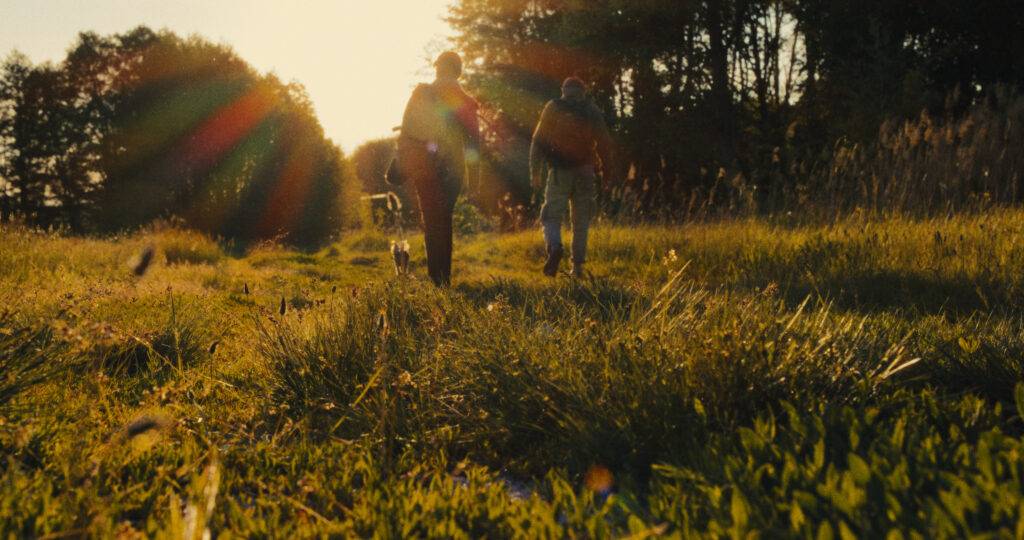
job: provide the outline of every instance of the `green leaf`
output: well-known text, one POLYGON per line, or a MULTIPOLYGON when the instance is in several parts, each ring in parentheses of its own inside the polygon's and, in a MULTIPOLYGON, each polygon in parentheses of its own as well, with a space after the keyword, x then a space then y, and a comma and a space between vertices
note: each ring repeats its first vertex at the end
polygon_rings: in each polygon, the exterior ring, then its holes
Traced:
POLYGON ((886 540, 904 540, 904 535, 900 530, 896 529, 891 529, 886 536, 886 540))
POLYGON ((871 473, 869 465, 861 457, 851 452, 848 456, 849 467, 854 480, 859 484, 866 484, 870 479, 871 473))
POLYGON ((707 416, 706 410, 703 404, 700 399, 694 397, 693 403, 694 409, 696 413, 701 419, 705 419, 707 416))
POLYGON ((814 472, 818 471, 824 466, 825 458, 825 445, 824 440, 818 440, 815 445, 813 451, 813 455, 812 468, 814 472))
POLYGON ((735 526, 739 528, 745 528, 749 520, 749 506, 745 498, 740 492, 739 490, 734 488, 732 492, 731 505, 731 515, 735 526))
POLYGON ((833 540, 835 536, 832 526, 827 521, 821 523, 818 529, 816 536, 816 540, 833 540))
POLYGON ((749 452, 758 452, 763 448, 764 442, 760 435, 756 432, 748 428, 741 427, 737 430, 740 437, 742 446, 749 452))
POLYGON ((979 339, 975 338, 969 338, 961 337, 957 339, 960 347, 964 352, 968 354, 972 354, 978 351, 981 344, 979 339))
POLYGON ((790 508, 790 521, 793 532, 799 532, 806 521, 806 518, 798 502, 794 501, 790 508))
POLYGON ((844 521, 840 521, 839 526, 841 540, 856 540, 857 537, 844 521))
POLYGON ((1016 384, 1014 396, 1018 414, 1020 418, 1024 419, 1024 382, 1016 384))

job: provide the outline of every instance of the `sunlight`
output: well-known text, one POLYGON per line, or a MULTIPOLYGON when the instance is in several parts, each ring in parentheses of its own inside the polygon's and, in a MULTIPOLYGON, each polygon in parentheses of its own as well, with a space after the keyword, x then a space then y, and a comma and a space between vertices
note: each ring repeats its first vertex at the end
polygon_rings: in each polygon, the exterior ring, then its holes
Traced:
POLYGON ((843 538, 1024 538, 1024 47, 1022 0, 995 0, 965 16, 960 2, 824 2, 817 0, 216 0, 0 0, 0 54, 18 47, 0 67, 0 538, 843 538))
POLYGON ((349 152, 365 140, 390 135, 390 130, 400 119, 405 100, 414 84, 430 79, 429 58, 443 47, 443 40, 452 33, 443 20, 449 0, 307 0, 291 7, 272 0, 188 0, 160 3, 125 0, 95 0, 87 4, 65 0, 42 3, 10 0, 0 3, 0 56, 18 48, 36 62, 61 60, 67 46, 81 30, 91 30, 103 34, 124 32, 141 24, 157 29, 165 28, 183 36, 198 34, 218 42, 229 43, 240 56, 261 71, 276 73, 283 81, 299 81, 305 86, 327 134, 349 152))

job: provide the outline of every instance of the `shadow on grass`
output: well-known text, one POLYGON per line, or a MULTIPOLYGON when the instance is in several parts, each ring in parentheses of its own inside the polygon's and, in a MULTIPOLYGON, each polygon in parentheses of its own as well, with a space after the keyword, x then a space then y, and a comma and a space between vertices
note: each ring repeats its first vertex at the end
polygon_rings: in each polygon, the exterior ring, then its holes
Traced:
MULTIPOLYGON (((890 271, 860 272, 846 276, 833 275, 816 282, 808 279, 801 279, 784 288, 784 297, 788 305, 795 308, 809 296, 819 297, 830 301, 839 309, 867 314, 900 311, 921 315, 942 315, 958 317, 980 312, 1016 312, 1021 306, 1019 300, 1004 286, 994 282, 978 282, 942 279, 914 273, 890 271)), ((750 284, 749 288, 758 289, 766 284, 750 284)))
POLYGON ((639 299, 636 294, 609 280, 597 279, 578 281, 572 280, 540 281, 528 284, 515 280, 503 278, 495 278, 488 282, 460 283, 453 289, 476 307, 485 308, 494 302, 502 302, 530 317, 547 318, 567 315, 571 312, 603 321, 620 317, 629 311, 639 299))

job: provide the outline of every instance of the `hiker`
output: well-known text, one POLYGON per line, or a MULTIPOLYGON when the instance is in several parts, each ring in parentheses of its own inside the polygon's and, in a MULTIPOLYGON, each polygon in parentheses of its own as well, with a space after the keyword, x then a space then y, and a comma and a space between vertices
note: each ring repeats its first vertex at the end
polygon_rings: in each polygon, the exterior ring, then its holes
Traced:
POLYGON ((431 84, 419 84, 413 92, 405 111, 398 141, 396 165, 403 180, 411 181, 415 187, 420 206, 429 275, 434 284, 443 287, 450 285, 451 279, 453 232, 453 210, 467 176, 467 160, 473 167, 475 176, 479 176, 479 158, 480 138, 477 102, 463 90, 458 81, 462 71, 462 61, 458 54, 449 51, 441 54, 435 62, 436 78, 431 84))
POLYGON ((539 189, 547 176, 540 218, 547 250, 547 258, 542 272, 550 277, 556 276, 563 253, 561 226, 567 207, 571 207, 571 219, 573 231, 572 252, 572 277, 583 277, 589 226, 595 212, 597 187, 596 172, 599 160, 603 179, 609 181, 611 174, 611 138, 602 113, 586 96, 584 84, 579 78, 571 77, 563 81, 561 98, 551 101, 545 106, 533 136, 530 154, 530 172, 532 187, 539 189))

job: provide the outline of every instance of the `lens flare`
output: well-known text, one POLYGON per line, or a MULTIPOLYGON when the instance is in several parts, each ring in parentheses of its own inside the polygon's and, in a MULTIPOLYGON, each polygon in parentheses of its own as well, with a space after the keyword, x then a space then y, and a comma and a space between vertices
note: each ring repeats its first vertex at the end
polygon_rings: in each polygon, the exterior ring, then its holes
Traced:
POLYGON ((273 235, 277 229, 295 224, 302 218, 304 208, 309 199, 313 176, 314 150, 309 144, 302 142, 287 149, 286 161, 270 194, 261 219, 257 227, 257 233, 264 235, 273 235))
POLYGON ((273 108, 276 100, 269 91, 261 87, 256 87, 220 108, 194 129, 185 146, 184 155, 192 165, 203 170, 209 168, 217 163, 263 120, 273 108))
POLYGON ((587 489, 601 495, 609 495, 614 485, 614 477, 611 471, 604 467, 599 465, 594 465, 586 473, 584 477, 584 484, 587 489))

